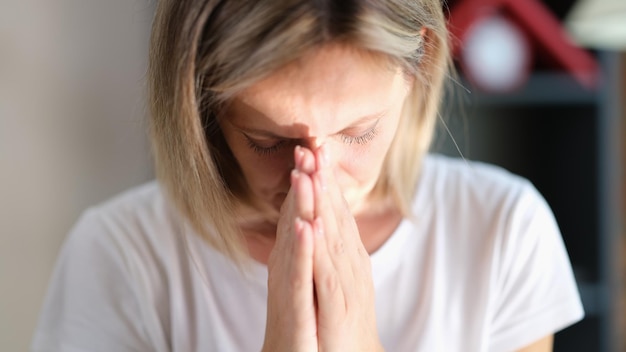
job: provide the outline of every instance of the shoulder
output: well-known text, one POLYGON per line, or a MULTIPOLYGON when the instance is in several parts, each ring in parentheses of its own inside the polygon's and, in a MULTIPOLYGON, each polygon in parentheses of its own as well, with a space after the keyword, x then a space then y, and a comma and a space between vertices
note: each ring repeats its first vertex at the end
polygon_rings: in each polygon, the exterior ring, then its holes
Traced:
POLYGON ((33 342, 33 350, 45 350, 59 346, 72 346, 78 349, 90 349, 94 344, 101 346, 102 350, 123 350, 132 346, 137 350, 161 350, 154 346, 166 344, 160 332, 161 321, 167 321, 167 295, 166 288, 171 269, 167 262, 174 262, 181 257, 173 229, 180 222, 168 205, 155 181, 127 191, 85 211, 70 232, 59 255, 42 310, 33 342))
POLYGON ((140 276, 147 278, 145 282, 154 288, 165 284, 164 280, 169 274, 172 264, 183 261, 185 256, 184 242, 181 236, 188 230, 184 219, 167 199, 158 182, 153 181, 125 191, 103 202, 85 210, 67 237, 59 259, 81 263, 86 267, 99 265, 103 268, 116 269, 130 278, 140 276), (100 260, 99 264, 93 261, 100 260))
POLYGON ((85 214, 94 215, 115 222, 134 220, 139 220, 143 223, 146 220, 156 220, 155 218, 166 215, 172 211, 169 207, 159 184, 156 180, 129 189, 107 200, 88 208, 85 214))
POLYGON ((561 235, 555 218, 547 202, 531 182, 500 167, 483 163, 434 155, 427 157, 415 202, 414 213, 415 217, 426 221, 425 231, 450 240, 441 242, 453 248, 446 248, 445 253, 458 253, 449 257, 452 261, 463 257, 474 263, 476 258, 492 257, 502 269, 505 265, 512 265, 512 261, 522 261, 536 250, 543 251, 547 248, 561 247, 561 235))
POLYGON ((145 184, 127 190, 99 204, 93 206, 84 211, 71 233, 70 237, 82 236, 88 238, 94 236, 89 234, 97 233, 111 240, 127 242, 137 242, 140 237, 151 242, 166 240, 166 234, 172 232, 173 228, 182 226, 182 219, 164 195, 158 181, 152 181, 145 184))
POLYGON ((490 164, 433 154, 426 157, 423 164, 422 173, 416 199, 416 206, 421 207, 433 205, 443 210, 465 213, 469 212, 477 216, 483 215, 492 218, 494 214, 512 210, 526 201, 542 203, 543 199, 531 182, 500 167, 490 164))
POLYGON ((430 154, 425 157, 423 168, 423 177, 429 178, 431 182, 438 182, 440 186, 444 186, 448 187, 456 185, 456 189, 467 190, 491 190, 495 191, 514 188, 523 187, 529 184, 528 180, 512 173, 501 167, 492 164, 435 154, 430 154))
POLYGON ((416 200, 417 216, 427 214, 423 233, 432 238, 447 274, 437 276, 449 278, 451 286, 472 278, 461 291, 465 292, 468 306, 484 307, 485 317, 490 325, 490 350, 515 350, 582 319, 583 313, 571 267, 558 225, 548 204, 532 183, 497 166, 434 155, 426 157, 416 200))

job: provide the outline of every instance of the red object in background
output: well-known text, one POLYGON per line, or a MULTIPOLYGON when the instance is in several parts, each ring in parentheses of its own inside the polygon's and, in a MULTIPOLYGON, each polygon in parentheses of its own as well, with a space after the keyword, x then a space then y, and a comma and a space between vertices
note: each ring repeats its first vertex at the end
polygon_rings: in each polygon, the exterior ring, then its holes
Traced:
POLYGON ((536 0, 458 0, 452 9, 449 18, 449 29, 454 38, 453 49, 455 56, 461 51, 465 36, 473 24, 486 16, 491 16, 499 12, 505 13, 529 35, 528 39, 539 46, 541 52, 547 54, 560 66, 575 77, 578 82, 589 88, 594 88, 597 83, 598 66, 594 58, 586 51, 575 46, 559 22, 542 3, 536 0))
POLYGON ((532 68, 532 50, 525 33, 512 21, 506 17, 499 14, 480 18, 470 27, 465 36, 459 59, 463 73, 472 84, 477 87, 489 92, 502 93, 514 91, 525 84, 532 68))

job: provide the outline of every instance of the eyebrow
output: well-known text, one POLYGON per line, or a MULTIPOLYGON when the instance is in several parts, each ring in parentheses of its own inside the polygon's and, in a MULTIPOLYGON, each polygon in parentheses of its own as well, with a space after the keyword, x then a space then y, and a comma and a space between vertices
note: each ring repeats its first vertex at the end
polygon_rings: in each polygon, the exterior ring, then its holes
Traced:
MULTIPOLYGON (((282 136, 266 130, 253 128, 248 128, 239 126, 229 120, 227 121, 234 127, 244 133, 260 137, 278 139, 284 139, 289 137, 282 136)), ((385 110, 372 114, 361 117, 357 119, 349 126, 336 133, 338 133, 351 129, 358 125, 372 121, 376 121, 376 123, 389 112, 389 109, 385 109, 385 110)))

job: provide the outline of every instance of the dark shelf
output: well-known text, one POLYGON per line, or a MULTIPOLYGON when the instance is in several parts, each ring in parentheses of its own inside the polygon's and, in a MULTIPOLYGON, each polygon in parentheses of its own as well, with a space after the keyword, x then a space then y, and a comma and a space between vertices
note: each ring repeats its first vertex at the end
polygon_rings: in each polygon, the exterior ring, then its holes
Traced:
POLYGON ((603 297, 606 297, 606 293, 609 288, 606 284, 578 281, 578 287, 585 312, 585 317, 599 316, 606 314, 605 309, 605 305, 603 301, 603 297))
POLYGON ((462 87, 456 87, 452 89, 458 94, 468 103, 473 105, 488 106, 541 105, 576 105, 595 104, 598 102, 600 95, 597 89, 592 89, 584 87, 570 75, 564 73, 544 72, 539 72, 531 75, 523 86, 511 92, 494 94, 481 91, 479 88, 474 88, 470 82, 463 78, 461 80, 462 87))
POLYGON ((620 231, 615 197, 620 194, 620 183, 616 176, 620 162, 616 148, 620 137, 614 132, 621 128, 618 109, 621 89, 618 85, 619 65, 615 54, 598 51, 597 56, 601 71, 598 89, 589 89, 581 85, 572 77, 563 73, 547 72, 533 73, 522 87, 510 93, 491 94, 472 87, 467 80, 461 79, 454 89, 454 94, 446 100, 443 123, 438 129, 433 151, 498 165, 530 180, 545 198, 552 209, 563 236, 574 271, 586 317, 580 322, 557 333, 555 339, 555 351, 618 351, 622 338, 613 325, 618 314, 615 289, 619 283, 617 270, 614 266, 616 239, 620 231))

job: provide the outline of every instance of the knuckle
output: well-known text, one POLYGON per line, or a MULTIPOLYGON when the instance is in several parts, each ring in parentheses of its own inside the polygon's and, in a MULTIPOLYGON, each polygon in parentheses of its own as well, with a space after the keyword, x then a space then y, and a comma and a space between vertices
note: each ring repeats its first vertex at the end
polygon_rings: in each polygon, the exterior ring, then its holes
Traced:
POLYGON ((339 240, 340 241, 335 241, 331 246, 332 253, 336 255, 342 255, 344 252, 344 242, 339 240))
POLYGON ((306 280, 304 280, 301 276, 294 273, 291 278, 289 283, 289 287, 294 291, 299 291, 303 289, 306 285, 306 280))
POLYGON ((329 293, 333 293, 337 291, 339 287, 339 281, 336 275, 328 275, 323 278, 323 279, 321 283, 321 287, 325 292, 329 293))

